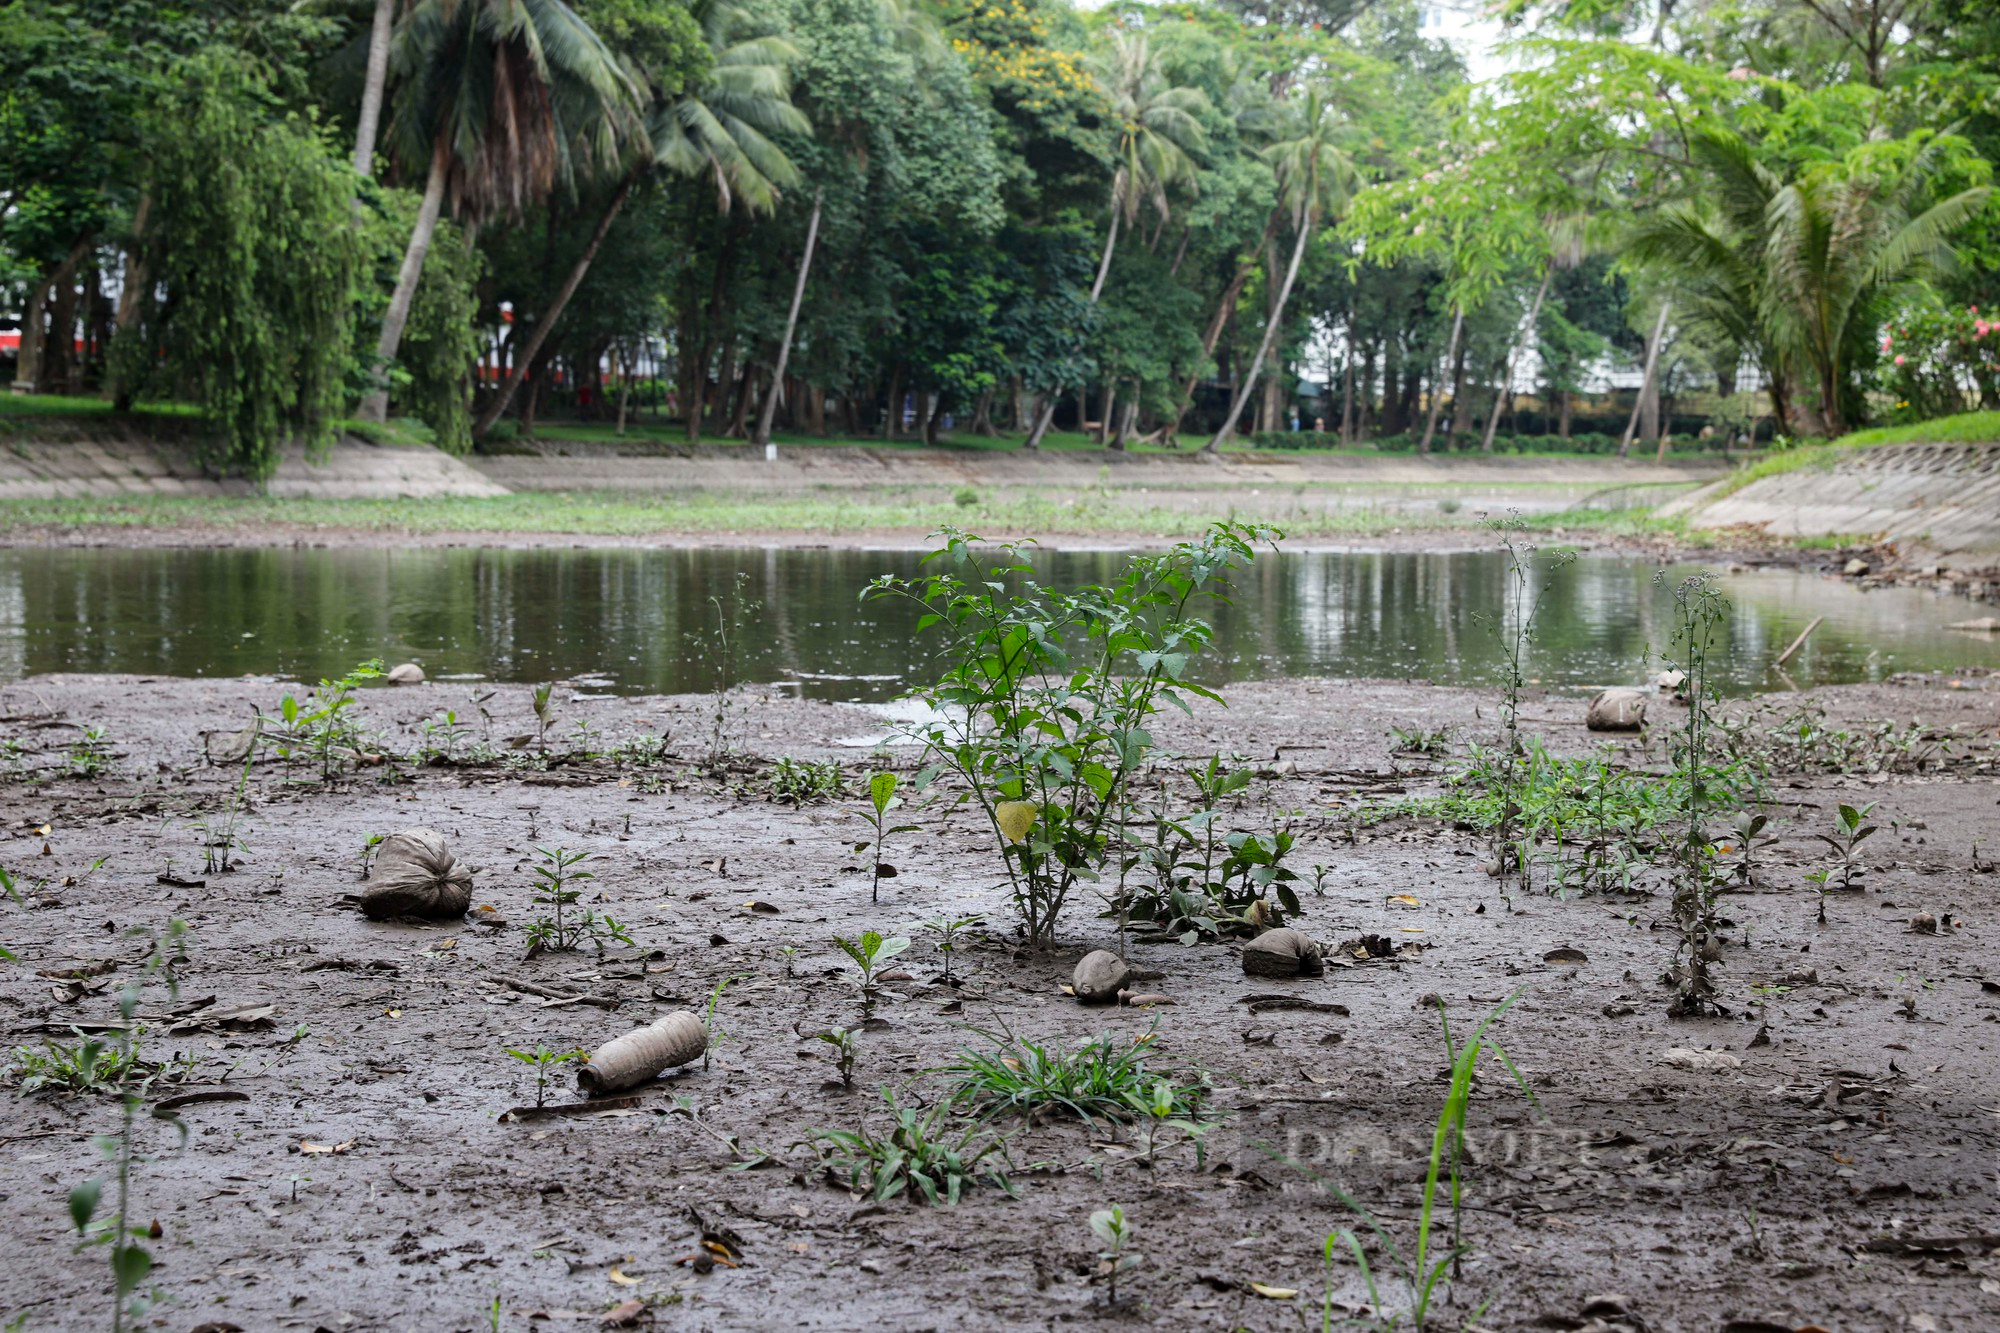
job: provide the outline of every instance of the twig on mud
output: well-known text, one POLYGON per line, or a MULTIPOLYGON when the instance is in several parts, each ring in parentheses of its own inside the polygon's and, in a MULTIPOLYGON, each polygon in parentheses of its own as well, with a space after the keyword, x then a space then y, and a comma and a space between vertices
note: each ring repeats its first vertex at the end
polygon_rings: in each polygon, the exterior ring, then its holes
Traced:
POLYGON ((547 1007, 565 1004, 583 1004, 610 1010, 616 1009, 621 1003, 620 997, 585 994, 573 994, 559 991, 533 983, 510 978, 503 978, 500 983, 508 989, 524 994, 540 997, 553 1003, 547 1007))

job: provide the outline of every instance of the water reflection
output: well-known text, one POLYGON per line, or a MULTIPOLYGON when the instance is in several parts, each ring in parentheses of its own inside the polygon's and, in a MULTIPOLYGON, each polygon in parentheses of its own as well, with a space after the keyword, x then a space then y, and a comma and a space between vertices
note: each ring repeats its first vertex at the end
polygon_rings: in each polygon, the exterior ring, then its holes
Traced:
MULTIPOLYGON (((702 690, 711 682, 686 636, 713 624, 711 597, 727 598, 740 574, 748 597, 762 606, 741 648, 748 679, 789 682, 807 697, 883 700, 931 666, 932 643, 914 632, 916 610, 902 603, 860 602, 857 593, 879 573, 915 574, 916 553, 813 549, 387 549, 23 550, 0 552, 0 679, 60 670, 206 676, 277 672, 317 677, 371 656, 422 662, 432 675, 526 681, 600 674, 606 688, 629 692, 702 690)), ((1497 671, 1491 622, 1503 612, 1507 569, 1498 553, 1347 553, 1284 553, 1242 573, 1231 602, 1212 608, 1220 651, 1205 669, 1210 681, 1258 677, 1381 677, 1488 683, 1497 671)), ((1970 614, 1963 602, 1904 588, 1863 593, 1838 581, 1796 572, 1755 572, 1724 581, 1733 603, 1721 676, 1734 692, 1783 686, 1766 664, 1816 614, 1828 618, 1788 668, 1797 684, 1880 679, 1896 671, 2000 664, 2000 644, 1942 628, 1970 614)), ((1644 561, 1587 557, 1554 577, 1529 672, 1547 684, 1578 687, 1636 678, 1671 636, 1671 585, 1694 567, 1660 570, 1644 561)), ((1117 552, 1045 553, 1040 562, 1049 582, 1109 581, 1123 565, 1117 552)))

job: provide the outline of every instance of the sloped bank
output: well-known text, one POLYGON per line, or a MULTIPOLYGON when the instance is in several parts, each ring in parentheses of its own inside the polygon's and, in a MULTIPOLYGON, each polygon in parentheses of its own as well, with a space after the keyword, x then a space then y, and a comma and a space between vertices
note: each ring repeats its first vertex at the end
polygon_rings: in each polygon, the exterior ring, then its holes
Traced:
POLYGON ((300 445, 286 445, 276 472, 263 486, 241 476, 215 476, 201 465, 193 436, 171 429, 129 427, 113 422, 68 422, 53 418, 35 418, 31 438, 9 438, 0 452, 0 500, 243 497, 263 495, 277 498, 375 500, 505 496, 508 489, 437 449, 422 445, 377 444, 346 434, 324 453, 313 457, 300 445))

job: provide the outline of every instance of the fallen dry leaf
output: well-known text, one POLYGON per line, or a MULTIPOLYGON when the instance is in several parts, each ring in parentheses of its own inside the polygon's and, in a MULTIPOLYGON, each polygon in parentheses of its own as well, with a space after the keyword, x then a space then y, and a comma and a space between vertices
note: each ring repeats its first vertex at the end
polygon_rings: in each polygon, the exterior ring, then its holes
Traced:
POLYGON ((351 1139, 335 1144, 321 1144, 310 1141, 301 1141, 300 1152, 306 1154, 344 1154, 355 1146, 356 1140, 351 1139))
POLYGON ((640 1285, 640 1280, 626 1275, 615 1265, 610 1268, 608 1275, 611 1282, 624 1286, 635 1286, 640 1285))
POLYGON ((1407 894, 1388 895, 1387 901, 1404 904, 1413 908, 1422 905, 1417 897, 1407 894))
POLYGON ((642 1300, 632 1299, 623 1302, 603 1314, 599 1321, 602 1326, 611 1327, 630 1327, 649 1315, 649 1311, 642 1300))
POLYGON ((1253 1281, 1248 1284, 1250 1290, 1262 1297, 1275 1300, 1290 1300, 1298 1294, 1296 1289, 1275 1286, 1253 1281))

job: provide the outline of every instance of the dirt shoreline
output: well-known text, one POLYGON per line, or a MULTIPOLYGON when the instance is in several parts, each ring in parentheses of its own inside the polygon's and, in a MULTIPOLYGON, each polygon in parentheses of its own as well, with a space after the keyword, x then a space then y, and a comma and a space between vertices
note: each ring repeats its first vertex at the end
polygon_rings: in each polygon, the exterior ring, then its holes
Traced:
MULTIPOLYGON (((260 764, 238 869, 205 876, 189 819, 219 813, 235 772, 201 764, 204 732, 221 741, 292 688, 277 681, 45 676, 0 687, 0 732, 19 746, 1 855, 29 901, 0 911, 0 932, 23 961, 0 969, 0 1014, 10 1047, 108 1016, 137 946, 120 932, 184 917, 193 929, 179 994, 215 1002, 151 1046, 198 1060, 184 1087, 248 1096, 186 1107, 189 1141, 148 1120, 133 1215, 160 1223, 157 1328, 442 1330, 511 1329, 586 1326, 629 1297, 656 1302, 659 1326, 741 1329, 1294 1328, 1318 1325, 1327 1233, 1358 1220, 1266 1148, 1318 1164, 1408 1241, 1445 1063, 1432 996, 1461 1027, 1524 987, 1498 1034, 1541 1098, 1542 1121, 1495 1070, 1475 1092, 1467 1259, 1449 1318, 1489 1328, 1991 1329, 2000 1313, 1994 1088, 2000 1085, 2000 876, 1992 872, 2000 679, 1924 679, 1813 691, 1833 719, 1912 718, 1981 738, 1982 757, 1946 773, 1802 777, 1782 786, 1767 892, 1732 895, 1723 977, 1731 1019, 1670 1021, 1657 977, 1668 951, 1659 897, 1499 900, 1467 835, 1403 820, 1359 830, 1337 811, 1360 794, 1424 790, 1435 765, 1390 753, 1389 728, 1456 724, 1468 739, 1490 728, 1492 694, 1404 684, 1296 682, 1232 687, 1230 709, 1162 720, 1162 743, 1189 753, 1241 750, 1267 771, 1232 817, 1248 825, 1295 811, 1299 865, 1330 867, 1299 925, 1328 942, 1376 932, 1426 949, 1292 983, 1246 979, 1230 946, 1133 945, 1176 1005, 1153 1012, 1080 1009, 1058 991, 1080 951, 1110 941, 1110 926, 1074 904, 1053 955, 1015 949, 1004 932, 960 957, 964 988, 935 985, 937 955, 921 942, 861 1043, 854 1091, 840 1091, 818 1031, 862 1017, 829 940, 953 910, 1009 919, 987 837, 963 813, 920 811, 877 908, 853 853, 859 798, 789 807, 766 799, 761 769, 778 756, 837 759, 859 774, 884 720, 870 709, 752 696, 736 712, 745 759, 726 786, 691 772, 709 700, 559 696, 556 737, 587 723, 592 749, 665 734, 668 759, 520 767, 365 769, 328 790, 260 764), (877 1083, 928 1103, 938 1067, 1001 1026, 1036 1041, 1144 1033, 1158 1019, 1158 1062, 1207 1068, 1231 1117, 1196 1156, 1062 1123, 1020 1129, 1010 1143, 1020 1200, 977 1190, 953 1212, 849 1198, 797 1146, 812 1128, 883 1127, 877 1083), (498 1112, 533 1100, 533 1078, 504 1048, 589 1045, 702 995, 730 975, 718 1054, 607 1117, 499 1124, 498 1112), (421 823, 438 828, 475 871, 474 919, 429 928, 368 922, 351 909, 365 836, 421 823), (630 925, 638 950, 523 959, 531 850, 539 842, 596 853, 588 903, 630 925), (1803 878, 1836 801, 1880 800, 1869 891, 1836 896, 1821 928, 1803 878), (1142 1261, 1107 1307, 1085 1217, 1115 1201, 1132 1217, 1142 1261), (84 723, 105 725, 111 772, 26 780, 63 763, 84 723), (703 1224, 736 1237, 743 1268, 686 1269, 703 1224), (1249 1013, 1239 999, 1278 988, 1346 1011, 1249 1013), (200 1013, 274 1004, 268 1028, 203 1030, 200 1013), (1697 1073, 1661 1062, 1674 1046, 1724 1052, 1741 1066, 1697 1073), (615 997, 618 1009, 546 1004, 507 982, 615 997), (738 1173, 718 1134, 772 1152, 774 1164, 738 1173), (1911 934, 1917 910, 1953 916, 1951 934, 1911 934), (106 960, 113 968, 75 984, 46 975, 106 960), (1544 963, 1556 947, 1582 950, 1582 965, 1544 963)), ((74 1251, 63 1198, 99 1165, 89 1135, 116 1127, 112 1101, 9 1092, 0 1185, 18 1229, 0 1300, 32 1330, 95 1326, 107 1304, 104 1251, 74 1251)), ((447 707, 481 725, 462 684, 362 692, 359 717, 386 750, 412 750, 447 707)), ((1531 699, 1524 725, 1566 753, 1589 745, 1574 698, 1531 699)), ((496 745, 535 729, 527 689, 501 685, 482 701, 496 745)), ((1344 1259, 1331 1270, 1337 1312, 1352 1313, 1362 1292, 1344 1259)))

